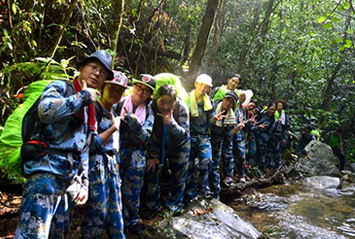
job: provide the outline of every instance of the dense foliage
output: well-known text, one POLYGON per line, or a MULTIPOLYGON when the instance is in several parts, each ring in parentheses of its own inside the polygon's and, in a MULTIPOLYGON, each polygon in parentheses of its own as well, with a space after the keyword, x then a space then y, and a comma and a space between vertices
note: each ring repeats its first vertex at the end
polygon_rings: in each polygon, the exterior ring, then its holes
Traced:
POLYGON ((203 57, 200 70, 213 76, 216 85, 224 83, 230 73, 239 72, 243 77, 243 87, 253 90, 257 99, 265 105, 279 97, 287 100, 294 130, 298 130, 305 124, 312 124, 324 133, 336 127, 341 127, 345 133, 346 149, 349 159, 355 159, 354 137, 355 119, 355 87, 354 32, 355 12, 351 0, 296 0, 292 1, 272 0, 218 0, 189 1, 185 0, 119 1, 97 0, 66 0, 36 1, 0 0, 0 21, 3 26, 0 31, 0 80, 2 97, 0 102, 1 126, 18 103, 17 98, 10 97, 22 87, 33 81, 48 77, 48 73, 54 72, 62 77, 73 75, 75 64, 83 57, 97 49, 110 49, 115 58, 115 68, 123 70, 131 77, 144 73, 156 74, 162 72, 170 72, 180 75, 187 80, 186 84, 187 88, 192 87, 188 71, 192 58, 198 49, 195 44, 201 44, 199 34, 203 20, 212 16, 214 20, 204 52, 199 52, 203 57), (218 2, 218 7, 211 16, 205 8, 218 2), (48 63, 48 58, 52 58, 56 61, 48 63))

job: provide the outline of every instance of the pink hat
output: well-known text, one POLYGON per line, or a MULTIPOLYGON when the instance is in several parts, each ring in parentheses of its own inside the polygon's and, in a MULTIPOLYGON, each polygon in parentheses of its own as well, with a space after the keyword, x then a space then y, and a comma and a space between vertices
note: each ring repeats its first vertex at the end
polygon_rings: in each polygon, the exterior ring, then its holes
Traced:
POLYGON ((107 83, 116 84, 125 88, 125 89, 129 88, 127 87, 128 81, 128 79, 122 72, 113 70, 113 79, 108 81, 105 81, 105 83, 107 83))

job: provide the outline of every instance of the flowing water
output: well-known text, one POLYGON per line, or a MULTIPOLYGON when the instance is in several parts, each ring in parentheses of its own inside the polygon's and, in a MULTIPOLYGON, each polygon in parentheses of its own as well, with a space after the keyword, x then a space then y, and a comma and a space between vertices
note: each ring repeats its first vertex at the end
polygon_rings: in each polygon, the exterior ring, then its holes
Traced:
POLYGON ((272 238, 305 238, 320 239, 355 238, 355 185, 344 184, 342 189, 318 189, 300 184, 275 186, 264 189, 259 193, 245 197, 243 201, 236 201, 230 204, 240 216, 250 221, 260 232, 265 233, 272 238))

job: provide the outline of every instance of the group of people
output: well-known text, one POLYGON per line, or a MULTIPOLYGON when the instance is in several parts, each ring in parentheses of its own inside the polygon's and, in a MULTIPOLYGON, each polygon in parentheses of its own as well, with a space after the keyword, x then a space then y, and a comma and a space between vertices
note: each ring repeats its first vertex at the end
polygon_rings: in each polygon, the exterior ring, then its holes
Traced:
POLYGON ((125 233, 141 234, 142 230, 139 218, 149 219, 164 207, 173 215, 181 213, 184 204, 198 197, 219 199, 222 183, 229 185, 236 179, 241 182, 245 182, 245 173, 246 151, 248 151, 248 164, 259 167, 260 171, 279 167, 281 160, 281 151, 286 145, 289 120, 285 112, 286 104, 281 100, 270 104, 265 111, 259 110, 257 101, 252 99, 247 104, 245 92, 237 90, 242 78, 237 74, 231 76, 226 85, 214 88, 212 78, 205 74, 199 75, 195 81, 194 89, 186 99, 180 99, 174 85, 163 85, 156 89, 156 79, 151 75, 143 74, 133 81, 133 92, 125 97, 124 91, 128 88, 128 78, 121 72, 111 70, 112 58, 105 50, 98 50, 78 64, 80 74, 73 82, 75 94, 66 97, 66 88, 68 84, 62 81, 54 81, 47 86, 41 95, 38 113, 42 125, 32 139, 47 143, 49 149, 24 162, 24 171, 27 181, 24 185, 20 219, 15 234, 15 238, 64 238, 68 233, 74 205, 85 205, 82 229, 82 238, 100 238, 104 231, 112 238, 125 238, 125 233), (161 200, 161 181, 164 174, 169 180, 170 185, 168 194, 161 200), (143 195, 144 206, 139 202, 143 195), (143 186, 145 193, 141 195, 143 186))

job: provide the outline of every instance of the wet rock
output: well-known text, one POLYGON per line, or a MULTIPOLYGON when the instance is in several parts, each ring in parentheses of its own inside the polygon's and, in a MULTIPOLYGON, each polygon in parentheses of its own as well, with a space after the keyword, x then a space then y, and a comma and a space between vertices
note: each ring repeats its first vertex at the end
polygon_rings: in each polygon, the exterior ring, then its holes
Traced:
POLYGON ((200 200, 198 201, 194 201, 189 204, 186 210, 181 216, 173 217, 169 217, 162 215, 164 219, 156 221, 154 224, 147 226, 143 234, 143 238, 197 238, 212 239, 219 238, 223 239, 236 238, 257 238, 261 234, 254 226, 240 218, 234 211, 234 210, 217 200, 213 200, 209 201, 205 200, 200 200))
POLYGON ((349 183, 355 183, 355 173, 354 173, 350 171, 342 171, 343 175, 342 180, 349 183))
POLYGON ((252 200, 247 201, 246 204, 251 207, 257 208, 261 210, 265 210, 274 211, 283 210, 287 208, 288 207, 288 203, 287 198, 278 196, 271 194, 261 194, 263 195, 259 195, 259 197, 252 200))
POLYGON ((339 159, 333 154, 332 149, 328 145, 318 141, 312 140, 305 148, 306 156, 300 159, 295 165, 294 169, 299 172, 305 177, 318 176, 322 176, 341 177, 341 174, 337 166, 339 163, 339 159))
POLYGON ((314 176, 301 180, 302 184, 313 187, 313 188, 322 189, 334 189, 339 188, 341 183, 340 179, 336 177, 322 176, 314 176))

